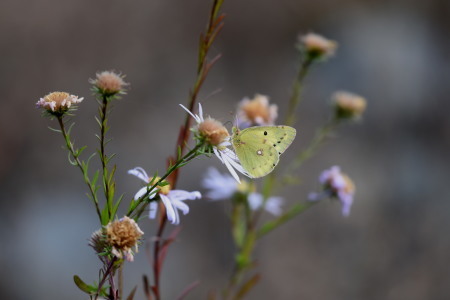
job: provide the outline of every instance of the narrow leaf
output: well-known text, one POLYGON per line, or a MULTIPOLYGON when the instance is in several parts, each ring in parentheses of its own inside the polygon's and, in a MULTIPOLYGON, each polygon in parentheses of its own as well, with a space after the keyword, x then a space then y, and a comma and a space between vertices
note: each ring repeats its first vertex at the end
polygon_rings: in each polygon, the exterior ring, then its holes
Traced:
POLYGON ((239 300, 237 299, 243 299, 244 296, 258 283, 261 278, 262 277, 258 274, 256 274, 253 276, 244 284, 243 285, 236 295, 237 296, 233 299, 239 300))
POLYGON ((137 289, 137 286, 135 286, 133 290, 132 290, 130 294, 126 299, 127 300, 133 300, 134 298, 135 293, 137 289))
POLYGON ((79 276, 75 275, 74 276, 73 278, 75 283, 80 290, 88 294, 91 294, 95 289, 95 288, 85 283, 79 276))

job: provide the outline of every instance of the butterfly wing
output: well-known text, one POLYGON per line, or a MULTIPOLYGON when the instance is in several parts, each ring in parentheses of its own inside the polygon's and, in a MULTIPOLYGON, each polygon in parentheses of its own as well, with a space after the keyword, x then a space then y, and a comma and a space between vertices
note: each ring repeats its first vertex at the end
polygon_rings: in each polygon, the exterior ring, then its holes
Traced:
POLYGON ((297 131, 293 128, 288 126, 261 126, 259 127, 253 127, 245 129, 233 136, 232 141, 236 154, 245 170, 254 178, 262 177, 270 173, 278 163, 279 159, 279 155, 283 153, 289 146, 295 137, 297 131))

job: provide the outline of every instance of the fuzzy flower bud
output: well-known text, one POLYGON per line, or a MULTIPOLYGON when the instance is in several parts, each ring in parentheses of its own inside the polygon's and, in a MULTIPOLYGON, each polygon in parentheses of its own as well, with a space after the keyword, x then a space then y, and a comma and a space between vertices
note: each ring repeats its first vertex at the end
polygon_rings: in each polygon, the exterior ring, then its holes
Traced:
POLYGON ((106 239, 107 243, 112 246, 112 252, 115 256, 119 258, 123 258, 123 257, 129 261, 133 261, 134 257, 133 256, 132 248, 135 247, 137 253, 138 248, 138 244, 143 234, 137 223, 132 219, 131 219, 126 216, 121 219, 114 221, 110 223, 105 227, 106 239))
POLYGON ((274 125, 276 119, 278 115, 278 108, 276 104, 269 105, 269 98, 264 95, 256 94, 253 99, 244 98, 238 105, 238 127, 242 129, 253 126, 267 126, 274 125))
POLYGON ((325 59, 333 55, 337 48, 337 42, 327 39, 320 35, 313 33, 309 33, 299 37, 299 48, 305 51, 308 58, 312 60, 315 59, 325 59))
POLYGON ((129 84, 123 80, 124 76, 116 73, 112 71, 104 71, 96 74, 96 79, 90 79, 89 82, 94 85, 94 89, 100 94, 107 96, 111 96, 115 95, 119 93, 123 94, 125 91, 125 86, 129 84))
POLYGON ((205 139, 209 144, 213 146, 217 146, 226 141, 229 136, 228 130, 224 127, 222 123, 214 119, 210 118, 206 118, 205 120, 199 123, 197 127, 198 133, 201 137, 205 139))
POLYGON ((74 109, 76 107, 72 104, 80 103, 84 98, 79 98, 75 95, 71 95, 65 92, 52 92, 39 100, 36 104, 37 107, 45 109, 49 114, 56 116, 61 116, 68 112, 70 108, 74 109))
POLYGON ((340 91, 334 93, 332 97, 334 108, 335 106, 335 117, 338 119, 353 119, 361 117, 365 110, 367 105, 366 100, 362 97, 358 95, 348 92, 340 91))

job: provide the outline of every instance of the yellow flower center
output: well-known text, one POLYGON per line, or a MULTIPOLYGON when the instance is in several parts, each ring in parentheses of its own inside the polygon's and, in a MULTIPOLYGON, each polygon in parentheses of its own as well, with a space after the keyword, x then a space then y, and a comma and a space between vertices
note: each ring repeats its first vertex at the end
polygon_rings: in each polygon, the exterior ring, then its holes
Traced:
MULTIPOLYGON (((159 193, 165 195, 166 195, 170 192, 171 188, 170 184, 168 184, 164 186, 159 186, 158 184, 157 188, 160 189, 159 193)), ((156 177, 154 181, 154 183, 158 182, 161 178, 162 177, 156 177)))
POLYGON ((214 146, 218 146, 220 144, 225 141, 225 140, 229 135, 228 130, 218 121, 214 119, 210 118, 209 118, 204 121, 198 125, 198 130, 201 136, 202 136, 206 139, 208 143, 214 146))
POLYGON ((67 93, 63 92, 52 92, 44 97, 44 100, 47 102, 54 102, 58 105, 56 106, 60 106, 62 102, 66 99, 70 97, 71 96, 67 93))

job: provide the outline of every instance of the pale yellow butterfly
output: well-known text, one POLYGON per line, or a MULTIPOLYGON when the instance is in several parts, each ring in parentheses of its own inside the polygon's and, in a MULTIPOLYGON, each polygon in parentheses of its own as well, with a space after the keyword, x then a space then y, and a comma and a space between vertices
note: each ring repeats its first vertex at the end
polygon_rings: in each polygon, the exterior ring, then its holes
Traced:
POLYGON ((236 154, 239 159, 242 166, 252 178, 257 178, 262 177, 272 172, 279 161, 279 156, 290 146, 296 135, 296 129, 288 126, 257 126, 240 130, 234 126, 232 130, 231 142, 236 154))

